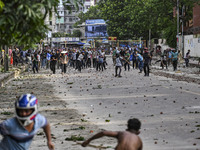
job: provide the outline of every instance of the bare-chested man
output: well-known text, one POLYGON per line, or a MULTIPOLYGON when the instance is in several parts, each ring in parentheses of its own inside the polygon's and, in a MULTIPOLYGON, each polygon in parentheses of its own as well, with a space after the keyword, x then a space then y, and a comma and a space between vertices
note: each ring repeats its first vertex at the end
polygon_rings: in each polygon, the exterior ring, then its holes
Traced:
POLYGON ((128 129, 125 131, 103 131, 96 134, 84 142, 82 144, 83 147, 86 147, 92 140, 100 138, 104 136, 112 137, 117 138, 118 142, 118 144, 115 149, 116 150, 142 150, 143 145, 142 142, 142 141, 138 135, 140 132, 139 130, 141 126, 141 122, 137 119, 136 118, 132 119, 129 119, 128 122, 128 126, 127 124, 128 129))

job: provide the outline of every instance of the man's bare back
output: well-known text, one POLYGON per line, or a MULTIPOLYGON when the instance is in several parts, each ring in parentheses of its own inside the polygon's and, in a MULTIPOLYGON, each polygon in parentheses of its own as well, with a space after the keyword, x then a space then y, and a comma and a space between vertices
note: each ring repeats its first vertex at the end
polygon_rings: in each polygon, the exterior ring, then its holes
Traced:
POLYGON ((125 132, 118 132, 118 138, 117 136, 118 141, 118 145, 116 146, 115 150, 142 150, 142 142, 139 136, 134 133, 132 133, 128 131, 123 131, 125 132))
POLYGON ((115 149, 116 150, 142 150, 143 146, 142 141, 138 135, 140 132, 139 130, 141 126, 141 122, 136 118, 135 118, 127 120, 129 121, 127 127, 129 128, 125 131, 103 131, 96 134, 87 140, 82 143, 82 146, 85 147, 93 140, 100 138, 104 136, 116 138, 118 141, 118 143, 115 149))

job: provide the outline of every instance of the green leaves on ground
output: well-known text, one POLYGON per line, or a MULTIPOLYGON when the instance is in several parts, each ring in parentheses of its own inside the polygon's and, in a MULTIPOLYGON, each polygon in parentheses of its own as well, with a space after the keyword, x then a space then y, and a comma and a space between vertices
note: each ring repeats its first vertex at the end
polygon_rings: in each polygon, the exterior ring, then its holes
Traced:
POLYGON ((4 111, 6 112, 1 112, 2 115, 12 115, 14 113, 10 112, 8 112, 4 111))
POLYGON ((72 135, 69 139, 68 137, 64 139, 67 141, 84 141, 84 137, 83 137, 79 135, 78 136, 76 135, 72 135))

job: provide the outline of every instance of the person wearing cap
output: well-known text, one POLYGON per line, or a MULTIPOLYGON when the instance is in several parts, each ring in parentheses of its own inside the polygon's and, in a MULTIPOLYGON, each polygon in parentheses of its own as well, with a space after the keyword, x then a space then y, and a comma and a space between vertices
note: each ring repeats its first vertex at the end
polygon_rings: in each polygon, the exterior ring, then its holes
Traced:
POLYGON ((172 54, 172 58, 173 70, 176 71, 177 70, 178 56, 178 52, 174 49, 172 49, 172 53, 170 54, 172 54))

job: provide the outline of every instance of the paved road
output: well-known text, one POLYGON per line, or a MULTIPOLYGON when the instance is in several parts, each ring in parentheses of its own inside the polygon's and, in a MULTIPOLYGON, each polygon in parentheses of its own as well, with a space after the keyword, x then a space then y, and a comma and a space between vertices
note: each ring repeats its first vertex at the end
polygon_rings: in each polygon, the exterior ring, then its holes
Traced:
MULTIPOLYGON (((73 142, 63 140, 72 135, 80 135, 87 138, 102 129, 111 130, 126 130, 126 121, 130 118, 135 117, 140 119, 142 123, 142 127, 140 135, 144 143, 144 150, 197 150, 200 146, 200 126, 200 85, 193 83, 189 83, 178 80, 150 74, 150 77, 145 77, 136 70, 125 71, 122 68, 122 78, 118 78, 114 77, 114 68, 111 64, 111 61, 108 57, 108 68, 103 72, 97 72, 93 69, 85 69, 80 73, 70 69, 67 74, 63 76, 57 70, 57 74, 49 76, 49 71, 41 71, 40 75, 29 76, 28 80, 24 78, 16 83, 21 84, 26 83, 39 85, 34 91, 42 102, 41 110, 48 118, 51 123, 54 136, 54 141, 56 149, 63 150, 61 149, 80 150, 85 149, 89 150, 95 148, 83 148, 73 142), (81 126, 85 126, 85 130, 69 130, 74 127, 76 129, 81 126), (36 92, 40 90, 40 95, 36 92), (63 129, 68 129, 65 133, 63 129), (34 77, 38 77, 36 81, 34 77)), ((35 137, 31 150, 40 148, 45 149, 45 141, 40 135, 35 137)), ((116 140, 108 138, 104 138, 91 143, 95 145, 115 146, 116 140)), ((29 90, 23 89, 24 92, 29 90)))

